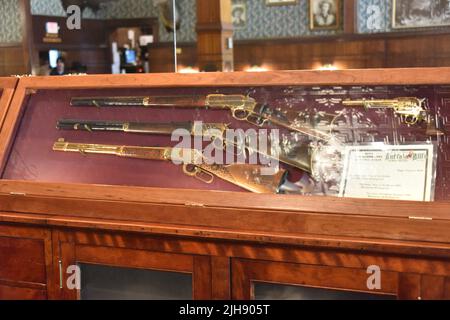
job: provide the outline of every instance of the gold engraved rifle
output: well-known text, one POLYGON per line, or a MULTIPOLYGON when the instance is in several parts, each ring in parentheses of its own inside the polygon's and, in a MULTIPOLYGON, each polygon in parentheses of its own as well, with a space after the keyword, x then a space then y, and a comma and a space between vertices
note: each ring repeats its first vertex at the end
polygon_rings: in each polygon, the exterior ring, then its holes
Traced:
MULTIPOLYGON (((157 123, 153 122, 137 122, 115 121, 91 120, 65 119, 60 119, 57 123, 57 129, 64 130, 86 131, 93 132, 99 131, 108 132, 112 131, 119 132, 148 134, 163 135, 171 135, 176 129, 184 129, 193 136, 201 135, 209 138, 215 143, 219 143, 219 149, 225 145, 236 145, 241 149, 236 140, 230 141, 227 139, 226 132, 228 125, 223 123, 182 122, 157 123)), ((313 151, 309 144, 301 144, 301 145, 290 147, 279 147, 279 153, 275 159, 279 161, 300 169, 312 174, 312 157, 313 151)), ((266 157, 273 158, 269 155, 249 148, 245 141, 242 141, 242 145, 250 152, 256 152, 266 157)))
POLYGON ((130 107, 134 106, 145 107, 174 107, 218 109, 228 109, 236 120, 245 121, 259 127, 270 124, 276 125, 287 129, 301 133, 318 140, 327 141, 333 137, 330 134, 298 123, 298 112, 290 111, 285 112, 272 108, 267 105, 257 103, 255 99, 248 96, 238 95, 210 94, 205 97, 197 96, 161 96, 121 97, 75 97, 71 99, 71 106, 83 107, 84 106, 109 107, 130 107))
POLYGON ((194 149, 189 149, 165 147, 148 147, 117 145, 76 143, 67 142, 60 138, 53 146, 53 151, 68 152, 78 152, 84 154, 103 154, 129 158, 166 161, 178 161, 183 163, 183 172, 187 175, 209 184, 217 177, 254 193, 291 193, 302 194, 304 187, 301 181, 294 183, 287 180, 288 171, 280 168, 274 175, 265 175, 263 171, 264 166, 247 164, 232 164, 228 165, 212 164, 207 164, 202 153, 194 149), (187 154, 189 160, 186 164, 183 160, 187 154))

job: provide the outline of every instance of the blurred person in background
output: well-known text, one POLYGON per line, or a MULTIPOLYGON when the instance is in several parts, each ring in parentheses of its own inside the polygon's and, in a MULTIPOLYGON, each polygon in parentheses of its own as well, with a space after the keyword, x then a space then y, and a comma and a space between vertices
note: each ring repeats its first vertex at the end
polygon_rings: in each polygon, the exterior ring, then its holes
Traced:
POLYGON ((65 66, 65 62, 63 58, 61 57, 60 56, 57 60, 57 66, 51 70, 50 75, 55 76, 59 75, 63 75, 67 74, 66 71, 65 66))

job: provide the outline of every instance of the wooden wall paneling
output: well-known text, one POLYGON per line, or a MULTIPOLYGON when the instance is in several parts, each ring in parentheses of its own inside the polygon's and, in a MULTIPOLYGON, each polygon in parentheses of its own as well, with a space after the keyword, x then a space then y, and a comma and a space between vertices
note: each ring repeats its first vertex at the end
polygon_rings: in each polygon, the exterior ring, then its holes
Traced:
POLYGON ((387 62, 387 67, 409 67, 413 65, 428 67, 441 65, 446 66, 450 65, 450 47, 449 43, 450 39, 450 35, 438 35, 430 37, 411 38, 399 39, 400 40, 390 39, 387 40, 387 51, 389 56, 387 62))
POLYGON ((23 54, 24 64, 26 68, 26 72, 24 73, 31 74, 33 64, 35 57, 33 53, 33 48, 32 33, 33 29, 32 24, 31 5, 29 0, 20 0, 19 3, 20 13, 22 28, 22 39, 23 54))
POLYGON ((233 29, 231 19, 231 0, 196 0, 197 6, 197 24, 196 28, 197 34, 197 59, 200 70, 211 71, 233 71, 233 49, 226 46, 227 39, 233 37, 233 29))
MULTIPOLYGON (((173 44, 169 43, 155 43, 148 46, 149 58, 149 67, 151 73, 155 73, 174 72, 173 44)), ((187 67, 191 67, 193 68, 198 67, 197 58, 197 49, 195 44, 178 43, 177 47, 179 51, 177 55, 179 69, 187 67)))
POLYGON ((22 43, 12 43, 4 44, 0 43, 0 76, 20 75, 28 73, 27 65, 25 61, 24 52, 22 43))
POLYGON ((21 42, 15 43, 0 43, 0 76, 4 76, 28 74, 31 74, 31 62, 30 41, 31 19, 30 2, 27 0, 19 0, 20 20, 21 28, 22 32, 21 37, 21 42))
MULTIPOLYGON (((349 31, 356 26, 348 23, 344 26, 350 33, 339 36, 302 38, 251 40, 235 40, 234 47, 234 58, 235 70, 241 71, 254 65, 263 66, 273 70, 290 70, 313 69, 326 64, 333 64, 342 69, 424 67, 431 67, 450 66, 450 33, 420 33, 412 34, 407 32, 375 35, 354 35, 349 31)), ((173 68, 171 61, 171 49, 168 44, 153 44, 150 49, 155 53, 151 60, 152 72, 172 72, 173 68)), ((180 55, 180 58, 195 62, 196 53, 194 44, 183 43, 178 46, 187 53, 180 55), (185 58, 188 54, 190 58, 185 58)))
POLYGON ((252 65, 265 66, 274 70, 286 70, 309 69, 317 68, 326 64, 332 64, 341 69, 376 68, 380 68, 385 66, 385 41, 382 39, 347 39, 339 40, 322 38, 315 41, 279 40, 267 40, 263 42, 259 40, 247 41, 236 41, 235 46, 235 56, 236 70, 242 70, 252 65))
POLYGON ((349 34, 353 34, 357 32, 356 28, 357 14, 357 0, 344 0, 343 3, 343 11, 344 9, 343 15, 344 19, 343 24, 344 33, 349 34))

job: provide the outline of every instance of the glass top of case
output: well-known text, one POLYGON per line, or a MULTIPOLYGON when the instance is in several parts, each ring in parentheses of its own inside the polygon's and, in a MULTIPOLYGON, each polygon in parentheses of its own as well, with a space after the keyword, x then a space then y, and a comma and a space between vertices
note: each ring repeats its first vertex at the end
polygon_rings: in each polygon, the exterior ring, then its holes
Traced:
POLYGON ((448 130, 450 113, 450 86, 268 86, 264 87, 113 89, 40 89, 26 97, 2 175, 2 179, 94 184, 304 195, 317 195, 424 201, 448 200, 450 171, 448 130))

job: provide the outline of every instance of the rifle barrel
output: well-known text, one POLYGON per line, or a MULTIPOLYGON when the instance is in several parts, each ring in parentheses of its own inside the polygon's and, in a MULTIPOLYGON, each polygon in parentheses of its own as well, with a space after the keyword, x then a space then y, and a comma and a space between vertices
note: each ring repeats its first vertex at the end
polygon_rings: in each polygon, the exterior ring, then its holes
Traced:
POLYGON ((194 107, 206 107, 205 98, 198 96, 151 96, 117 96, 113 97, 75 97, 71 99, 70 105, 77 107, 145 107, 158 106, 187 107, 191 108, 194 107))

